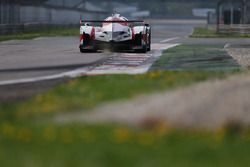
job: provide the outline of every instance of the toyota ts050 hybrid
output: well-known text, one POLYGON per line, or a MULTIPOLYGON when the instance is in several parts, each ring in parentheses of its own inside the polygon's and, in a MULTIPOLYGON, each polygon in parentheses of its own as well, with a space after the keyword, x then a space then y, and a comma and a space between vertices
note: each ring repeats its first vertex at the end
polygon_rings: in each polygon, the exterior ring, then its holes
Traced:
POLYGON ((151 49, 151 29, 149 25, 144 23, 144 21, 130 21, 126 18, 121 16, 117 12, 111 16, 107 18, 103 21, 83 20, 81 18, 80 24, 81 22, 80 31, 80 52, 84 53, 85 52, 95 51, 100 50, 109 49, 113 51, 119 50, 129 50, 137 52, 145 53, 151 49), (99 22, 99 26, 95 26, 92 24, 98 24, 99 22))

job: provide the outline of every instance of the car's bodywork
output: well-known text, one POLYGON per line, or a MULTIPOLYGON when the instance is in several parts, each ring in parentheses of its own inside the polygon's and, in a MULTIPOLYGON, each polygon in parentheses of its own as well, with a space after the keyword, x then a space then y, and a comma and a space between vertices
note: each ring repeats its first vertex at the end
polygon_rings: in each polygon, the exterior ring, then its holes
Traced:
POLYGON ((130 21, 124 17, 123 17, 116 13, 109 17, 103 21, 85 21, 81 19, 80 36, 80 46, 79 46, 81 53, 86 52, 106 49, 115 50, 132 50, 138 52, 142 52, 144 53, 151 50, 151 29, 149 25, 144 23, 144 21, 130 21), (102 25, 98 26, 94 26, 93 24, 98 24, 98 23, 102 25))

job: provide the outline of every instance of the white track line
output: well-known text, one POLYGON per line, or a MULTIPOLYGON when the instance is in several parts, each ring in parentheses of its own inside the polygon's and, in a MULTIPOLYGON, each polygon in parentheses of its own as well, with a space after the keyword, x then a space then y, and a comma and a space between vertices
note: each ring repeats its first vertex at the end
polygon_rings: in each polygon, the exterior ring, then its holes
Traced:
POLYGON ((18 84, 29 83, 43 81, 57 79, 67 77, 61 74, 57 74, 59 75, 55 75, 40 77, 29 78, 23 79, 10 80, 4 81, 0 81, 0 86, 9 85, 18 84))
MULTIPOLYGON (((31 83, 56 79, 70 78, 74 78, 85 75, 92 75, 113 74, 140 74, 145 73, 149 70, 153 63, 153 62, 140 65, 141 64, 134 64, 138 62, 132 59, 131 61, 132 62, 125 62, 130 64, 125 64, 120 66, 119 64, 115 65, 105 65, 105 61, 104 64, 96 67, 94 66, 87 67, 81 68, 71 71, 59 74, 51 75, 49 76, 37 77, 22 79, 10 80, 4 81, 0 81, 0 86, 18 84, 31 83), (135 67, 131 67, 128 65, 138 65, 135 67)), ((162 50, 168 49, 179 45, 181 44, 152 44, 152 49, 155 49, 154 54, 151 52, 142 56, 134 54, 125 54, 125 57, 128 58, 131 56, 131 58, 135 58, 138 57, 142 63, 145 61, 141 61, 141 58, 144 57, 146 62, 146 59, 154 58, 155 60, 159 58, 162 54, 162 50)), ((111 59, 107 60, 108 61, 111 59)))
POLYGON ((172 37, 174 38, 169 38, 161 41, 160 43, 166 43, 180 38, 178 37, 172 37))

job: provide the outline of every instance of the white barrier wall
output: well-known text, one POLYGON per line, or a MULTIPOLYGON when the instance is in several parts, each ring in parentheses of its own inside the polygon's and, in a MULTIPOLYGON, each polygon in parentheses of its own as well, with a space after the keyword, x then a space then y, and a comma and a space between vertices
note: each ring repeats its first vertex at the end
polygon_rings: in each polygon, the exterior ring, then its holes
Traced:
POLYGON ((45 26, 56 25, 75 25, 79 24, 81 14, 83 19, 103 19, 106 15, 99 12, 82 12, 77 10, 62 9, 34 6, 30 6, 8 5, 0 3, 0 35, 3 34, 17 33, 27 31, 36 30, 41 27, 41 25, 45 26))
POLYGON ((51 23, 54 24, 74 24, 79 23, 80 19, 81 14, 85 19, 95 19, 99 16, 97 14, 83 13, 75 11, 56 10, 54 9, 52 10, 51 11, 51 23))
POLYGON ((20 9, 20 19, 21 23, 35 23, 54 24, 65 24, 63 25, 72 24, 78 24, 79 22, 80 16, 81 14, 84 19, 102 19, 103 17, 103 15, 98 13, 90 12, 83 12, 71 10, 47 8, 43 7, 23 6, 20 9))
POLYGON ((20 19, 21 23, 31 23, 36 22, 45 23, 49 23, 50 21, 50 11, 51 10, 40 7, 23 6, 20 9, 20 19))

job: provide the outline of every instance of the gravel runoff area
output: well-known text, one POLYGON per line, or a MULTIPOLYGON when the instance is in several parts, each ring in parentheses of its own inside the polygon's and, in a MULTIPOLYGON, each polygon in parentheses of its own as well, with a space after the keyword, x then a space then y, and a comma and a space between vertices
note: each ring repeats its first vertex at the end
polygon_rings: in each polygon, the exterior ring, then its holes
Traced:
POLYGON ((106 104, 97 108, 93 111, 87 113, 83 112, 73 113, 57 117, 56 120, 61 123, 80 122, 99 123, 111 122, 137 126, 145 126, 156 123, 165 123, 171 127, 190 128, 217 128, 232 123, 238 123, 245 126, 250 126, 250 76, 246 74, 242 74, 240 75, 233 76, 223 80, 215 80, 197 84, 186 88, 181 88, 181 89, 137 97, 126 101, 122 101, 111 104, 106 104))
POLYGON ((225 48, 226 50, 229 54, 230 55, 236 60, 237 60, 238 63, 244 67, 250 67, 250 49, 248 45, 248 47, 240 46, 229 46, 225 48))

